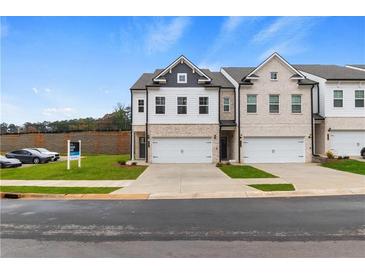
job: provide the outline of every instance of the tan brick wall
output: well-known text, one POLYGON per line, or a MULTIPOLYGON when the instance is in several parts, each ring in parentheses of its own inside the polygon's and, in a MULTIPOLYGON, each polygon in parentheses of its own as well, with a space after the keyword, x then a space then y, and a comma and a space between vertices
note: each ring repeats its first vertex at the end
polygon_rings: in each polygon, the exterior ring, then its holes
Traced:
MULTIPOLYGON (((311 105, 310 86, 298 86, 297 81, 288 79, 294 74, 288 68, 275 57, 254 74, 259 76, 259 80, 254 80, 252 86, 241 86, 241 134, 243 138, 251 136, 254 137, 264 136, 281 137, 305 137, 306 151, 307 161, 311 161, 311 138, 307 138, 311 136, 311 105), (302 113, 298 114, 291 113, 291 95, 301 95, 301 107, 302 113), (257 95, 257 113, 247 113, 247 94, 253 94, 257 95), (269 113, 269 95, 279 95, 279 114, 274 114, 269 113), (273 82, 270 78, 270 72, 278 72, 278 80, 273 82)), ((241 151, 241 161, 243 158, 243 151, 241 151)))
POLYGON ((221 120, 234 120, 234 90, 230 89, 221 89, 220 102, 220 110, 221 120), (226 97, 230 98, 230 111, 228 112, 224 112, 224 106, 223 108, 224 102, 224 97, 226 97))
MULTIPOLYGON (((171 124, 158 124, 160 125, 153 124, 149 124, 148 127, 148 132, 150 140, 156 137, 211 137, 212 141, 212 159, 214 163, 219 162, 219 125, 217 124, 171 124)), ((152 159, 151 146, 148 149, 148 157, 149 161, 152 159)))
POLYGON ((44 147, 52 151, 59 152, 63 154, 67 154, 67 140, 82 140, 82 153, 99 154, 128 154, 130 151, 130 131, 116 132, 93 132, 54 133, 42 133, 11 135, 1 135, 1 152, 7 152, 21 148, 32 147, 44 147))

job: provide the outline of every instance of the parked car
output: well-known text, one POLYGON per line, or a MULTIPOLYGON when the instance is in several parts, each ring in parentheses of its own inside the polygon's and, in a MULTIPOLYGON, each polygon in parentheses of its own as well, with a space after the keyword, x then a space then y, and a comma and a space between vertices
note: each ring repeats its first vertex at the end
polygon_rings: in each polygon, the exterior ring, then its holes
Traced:
POLYGON ((364 146, 361 150, 361 154, 362 158, 364 158, 365 160, 365 148, 364 146))
POLYGON ((39 152, 47 155, 52 156, 52 161, 58 161, 56 160, 60 159, 60 154, 57 152, 52 152, 48 150, 45 148, 31 148, 29 149, 35 150, 39 152))
POLYGON ((13 167, 17 167, 22 166, 21 160, 20 162, 18 159, 14 159, 3 157, 5 156, 0 155, 0 167, 2 168, 13 167))
POLYGON ((50 156, 46 154, 41 153, 38 151, 31 149, 19 149, 21 150, 16 150, 8 153, 7 152, 5 156, 8 158, 14 158, 19 160, 23 163, 34 163, 32 164, 46 163, 52 160, 52 156, 50 156))

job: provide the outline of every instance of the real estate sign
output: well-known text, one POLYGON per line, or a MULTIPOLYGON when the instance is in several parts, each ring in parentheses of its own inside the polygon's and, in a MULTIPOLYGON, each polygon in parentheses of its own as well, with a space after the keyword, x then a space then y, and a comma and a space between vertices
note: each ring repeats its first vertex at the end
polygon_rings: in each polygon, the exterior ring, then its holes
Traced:
POLYGON ((78 160, 78 167, 81 167, 81 140, 77 141, 75 141, 67 140, 67 169, 70 169, 70 161, 73 160, 78 160))

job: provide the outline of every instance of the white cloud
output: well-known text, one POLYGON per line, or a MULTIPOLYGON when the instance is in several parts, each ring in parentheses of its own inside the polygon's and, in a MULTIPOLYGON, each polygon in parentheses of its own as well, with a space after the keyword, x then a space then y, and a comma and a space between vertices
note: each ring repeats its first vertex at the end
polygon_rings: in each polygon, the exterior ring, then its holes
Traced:
POLYGON ((149 27, 148 33, 145 40, 146 45, 146 49, 148 53, 159 52, 163 52, 167 50, 178 41, 182 37, 184 32, 191 22, 190 18, 186 17, 177 17, 172 19, 168 22, 164 19, 159 19, 149 27))
POLYGON ((76 113, 76 110, 70 107, 65 107, 61 108, 47 108, 43 109, 42 114, 46 116, 55 116, 60 118, 65 117, 70 117, 76 113))
POLYGON ((51 93, 52 90, 50 88, 46 88, 43 90, 47 93, 51 93))
POLYGON ((222 26, 221 28, 221 32, 225 33, 228 32, 232 32, 236 30, 243 22, 254 18, 252 17, 244 17, 234 16, 230 16, 224 21, 222 26))
POLYGON ((40 94, 38 95, 45 94, 50 94, 52 91, 52 89, 48 88, 44 88, 42 89, 34 87, 33 86, 32 91, 35 92, 33 93, 37 95, 40 94))
POLYGON ((33 87, 32 89, 35 94, 38 94, 39 92, 39 90, 37 88, 33 87))
POLYGON ((199 63, 198 66, 200 68, 204 68, 202 69, 206 68, 211 70, 212 71, 220 71, 220 69, 222 66, 222 64, 218 62, 209 63, 205 62, 201 62, 203 63, 199 63))

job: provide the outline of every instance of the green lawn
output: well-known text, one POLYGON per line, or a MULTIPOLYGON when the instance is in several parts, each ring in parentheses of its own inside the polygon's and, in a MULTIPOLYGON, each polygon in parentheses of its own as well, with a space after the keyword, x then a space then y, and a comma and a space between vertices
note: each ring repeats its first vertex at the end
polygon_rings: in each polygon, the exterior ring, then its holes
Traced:
POLYGON ((274 178, 278 177, 271 174, 261 170, 248 165, 241 165, 243 166, 237 165, 223 165, 219 168, 231 178, 274 178))
POLYGON ((334 160, 334 161, 321 164, 324 167, 330 168, 343 171, 354 173, 358 174, 365 175, 365 162, 363 162, 355 160, 334 160))
POLYGON ((295 189, 294 185, 290 184, 251 184, 253 185, 249 185, 249 186, 257 189, 263 191, 294 191, 295 189))
POLYGON ((66 169, 67 161, 52 163, 35 165, 30 167, 5 169, 0 169, 0 178, 3 179, 32 180, 120 180, 135 179, 147 168, 144 166, 122 166, 118 164, 118 161, 126 161, 129 159, 129 155, 100 155, 96 156, 87 156, 83 159, 81 168, 77 168, 77 161, 71 161, 71 170, 66 169))
POLYGON ((54 194, 107 194, 121 188, 117 187, 55 187, 33 186, 0 186, 0 192, 26 193, 31 193, 54 194))

